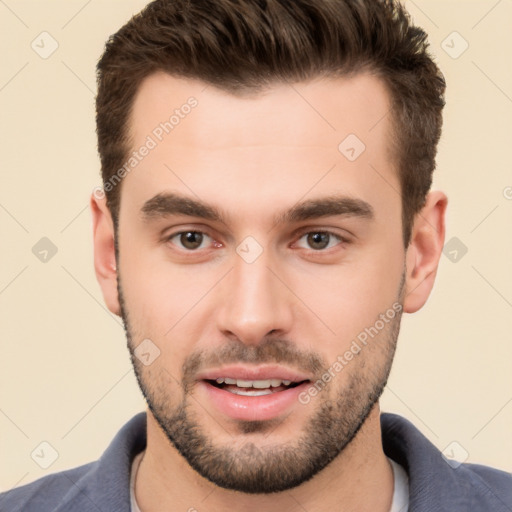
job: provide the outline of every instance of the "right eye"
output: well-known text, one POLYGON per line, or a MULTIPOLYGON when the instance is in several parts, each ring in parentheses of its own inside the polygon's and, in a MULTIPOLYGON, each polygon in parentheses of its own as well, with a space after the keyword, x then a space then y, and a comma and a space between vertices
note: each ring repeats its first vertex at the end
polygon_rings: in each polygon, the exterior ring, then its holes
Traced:
POLYGON ((183 231, 170 235, 168 238, 169 241, 180 248, 189 251, 193 251, 206 248, 212 241, 211 237, 205 233, 198 231, 189 230, 187 231, 183 231))

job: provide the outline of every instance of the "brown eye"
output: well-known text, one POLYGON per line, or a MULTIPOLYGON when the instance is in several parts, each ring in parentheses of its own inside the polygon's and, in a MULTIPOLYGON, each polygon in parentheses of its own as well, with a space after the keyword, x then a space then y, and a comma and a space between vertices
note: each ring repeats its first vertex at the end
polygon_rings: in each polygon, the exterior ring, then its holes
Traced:
POLYGON ((178 233, 170 237, 170 241, 188 250, 195 250, 201 247, 205 241, 209 237, 203 233, 196 231, 187 231, 185 232, 178 233))
POLYGON ((330 231, 311 231, 303 234, 296 243, 296 246, 304 249, 322 252, 327 249, 329 249, 348 243, 348 241, 342 237, 330 231))
POLYGON ((187 232, 180 235, 180 242, 185 248, 193 250, 198 248, 201 246, 203 239, 203 235, 198 232, 187 232))
POLYGON ((317 250, 325 249, 329 244, 331 236, 329 233, 321 232, 314 232, 307 234, 307 242, 310 248, 317 250))

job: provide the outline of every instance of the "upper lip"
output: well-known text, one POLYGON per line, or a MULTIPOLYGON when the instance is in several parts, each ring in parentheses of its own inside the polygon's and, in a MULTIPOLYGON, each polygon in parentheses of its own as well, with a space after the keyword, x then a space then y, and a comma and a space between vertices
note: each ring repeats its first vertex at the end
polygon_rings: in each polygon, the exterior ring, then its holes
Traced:
POLYGON ((285 380, 298 383, 304 381, 311 380, 311 376, 305 374, 292 369, 277 365, 249 366, 232 365, 203 371, 197 375, 197 380, 215 380, 219 378, 228 378, 252 381, 259 380, 268 380, 272 379, 285 380))

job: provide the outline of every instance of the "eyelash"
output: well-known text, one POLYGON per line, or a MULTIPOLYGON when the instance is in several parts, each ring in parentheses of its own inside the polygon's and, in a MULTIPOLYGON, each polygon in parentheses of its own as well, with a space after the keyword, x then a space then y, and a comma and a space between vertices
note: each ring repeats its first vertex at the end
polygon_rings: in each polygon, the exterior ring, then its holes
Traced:
MULTIPOLYGON (((338 243, 334 246, 345 245, 349 245, 350 240, 332 231, 326 230, 310 230, 306 231, 302 231, 296 235, 296 240, 293 245, 297 244, 301 240, 307 235, 316 234, 325 234, 338 240, 338 243)), ((221 243, 215 241, 213 237, 204 231, 191 229, 189 230, 182 230, 166 236, 165 240, 172 244, 173 239, 187 233, 191 233, 200 234, 209 238, 220 247, 222 247, 221 243)), ((302 248, 313 253, 317 253, 327 252, 334 247, 329 247, 326 249, 322 249, 302 248)), ((192 249, 180 248, 179 250, 192 253, 199 252, 202 248, 192 249)))
MULTIPOLYGON (((335 239, 339 242, 335 244, 335 247, 341 245, 346 245, 350 242, 348 239, 334 232, 327 230, 312 230, 306 231, 301 233, 294 244, 296 244, 305 237, 312 234, 330 235, 328 236, 335 239)), ((306 250, 316 253, 327 252, 334 247, 329 247, 324 249, 320 249, 304 248, 306 250)), ((329 240, 329 244, 332 242, 329 240)))

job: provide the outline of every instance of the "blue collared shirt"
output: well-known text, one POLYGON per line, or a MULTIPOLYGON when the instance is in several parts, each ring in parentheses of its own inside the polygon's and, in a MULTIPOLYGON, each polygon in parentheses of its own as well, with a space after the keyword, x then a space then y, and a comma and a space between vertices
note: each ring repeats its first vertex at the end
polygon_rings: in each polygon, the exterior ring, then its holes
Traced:
MULTIPOLYGON (((462 464, 455 468, 444 459, 440 451, 407 420, 397 415, 384 413, 381 417, 383 447, 385 454, 403 467, 409 476, 409 512, 512 512, 512 475, 489 467, 473 464, 462 464)), ((49 475, 28 484, 0 494, 0 512, 130 512, 130 472, 133 458, 146 447, 146 413, 140 413, 123 426, 99 460, 73 469, 49 475)))

